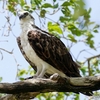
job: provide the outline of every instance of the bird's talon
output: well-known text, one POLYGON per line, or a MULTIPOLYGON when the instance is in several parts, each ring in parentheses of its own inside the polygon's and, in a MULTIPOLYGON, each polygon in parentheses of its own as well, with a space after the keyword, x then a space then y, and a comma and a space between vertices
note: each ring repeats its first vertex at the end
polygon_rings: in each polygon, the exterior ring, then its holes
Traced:
POLYGON ((56 73, 51 76, 50 77, 51 80, 57 81, 59 78, 60 77, 58 73, 56 73))

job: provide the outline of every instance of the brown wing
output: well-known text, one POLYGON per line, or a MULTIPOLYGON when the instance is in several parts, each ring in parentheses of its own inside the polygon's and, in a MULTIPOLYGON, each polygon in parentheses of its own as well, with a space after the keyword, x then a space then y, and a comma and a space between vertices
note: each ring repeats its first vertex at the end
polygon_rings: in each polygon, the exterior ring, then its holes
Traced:
MULTIPOLYGON (((70 54, 63 43, 62 44, 61 40, 49 34, 48 35, 46 31, 44 34, 40 32, 42 31, 40 31, 36 30, 34 31, 30 31, 28 34, 28 39, 30 44, 35 51, 38 56, 45 61, 60 71, 61 71, 67 75, 67 76, 72 77, 78 77, 80 76, 78 68, 79 67, 73 60, 70 54)), ((44 32, 43 30, 42 32, 44 32)))

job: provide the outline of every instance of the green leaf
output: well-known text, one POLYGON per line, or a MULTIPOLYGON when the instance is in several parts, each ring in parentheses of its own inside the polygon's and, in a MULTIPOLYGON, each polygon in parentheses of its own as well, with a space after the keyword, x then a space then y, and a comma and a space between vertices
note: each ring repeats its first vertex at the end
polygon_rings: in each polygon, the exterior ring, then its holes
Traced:
POLYGON ((56 2, 56 0, 52 0, 55 2, 56 2))
POLYGON ((68 34, 67 37, 73 42, 77 42, 77 41, 72 34, 68 34))
POLYGON ((98 25, 95 25, 95 27, 93 29, 99 28, 100 26, 100 25, 96 24, 98 25))
POLYGON ((89 48, 94 48, 95 49, 94 45, 94 41, 89 39, 88 41, 88 38, 86 43, 91 47, 89 48))
POLYGON ((64 22, 68 21, 68 18, 66 17, 60 16, 59 20, 62 22, 64 22))
POLYGON ((89 8, 88 13, 91 13, 92 8, 89 8))
POLYGON ((93 32, 98 33, 98 30, 94 30, 93 32))
POLYGON ((87 71, 87 66, 82 66, 81 69, 83 75, 85 75, 87 71))
POLYGON ((36 4, 37 5, 41 4, 42 0, 30 0, 31 5, 32 4, 36 4))
POLYGON ((34 11, 33 10, 29 8, 31 7, 28 5, 24 5, 23 8, 25 11, 29 11, 30 13, 34 11))
POLYGON ((74 96, 74 100, 79 100, 79 98, 80 98, 78 94, 75 94, 74 96))
POLYGON ((87 31, 85 35, 87 36, 87 40, 89 40, 94 37, 93 34, 92 35, 90 31, 87 31))
POLYGON ((19 0, 19 4, 22 6, 24 6, 26 4, 25 1, 26 0, 19 0))
POLYGON ((62 9, 61 10, 63 14, 67 17, 71 17, 71 12, 69 8, 67 7, 62 7, 62 9))
POLYGON ((99 64, 99 62, 97 58, 92 59, 92 62, 95 67, 97 67, 99 64))
POLYGON ((50 3, 46 3, 42 5, 42 8, 53 8, 53 7, 50 3))
POLYGON ((13 13, 15 16, 16 14, 16 12, 14 11, 16 11, 13 5, 9 5, 7 6, 9 11, 13 13))
POLYGON ((71 3, 67 1, 63 3, 63 4, 61 5, 66 7, 71 5, 71 3))
POLYGON ((46 11, 46 9, 45 11, 44 9, 40 11, 40 15, 43 19, 45 17, 46 11))
POLYGON ((64 96, 64 93, 62 92, 59 93, 58 91, 56 98, 56 100, 63 100, 64 96))
POLYGON ((37 9, 34 7, 40 8, 42 0, 30 0, 30 4, 32 5, 32 8, 37 9))
POLYGON ((87 38, 86 37, 86 42, 90 47, 91 48, 95 49, 94 46, 94 41, 91 39, 94 37, 92 33, 89 31, 88 30, 85 34, 87 38))
POLYGON ((20 77, 19 79, 21 80, 25 80, 25 78, 20 77))
POLYGON ((58 3, 53 6, 54 10, 56 8, 58 8, 59 4, 58 3))
POLYGON ((89 22, 88 25, 94 24, 96 22, 89 22))
POLYGON ((0 83, 2 81, 2 77, 0 77, 0 83))
POLYGON ((54 31, 59 33, 60 34, 64 33, 63 32, 61 28, 60 28, 58 24, 52 24, 52 22, 48 22, 48 29, 51 33, 52 32, 54 31))
POLYGON ((72 33, 73 34, 77 36, 81 36, 83 32, 82 32, 73 24, 68 24, 68 28, 72 33))
POLYGON ((27 72, 25 71, 27 70, 23 69, 18 72, 18 76, 22 76, 23 75, 27 72))

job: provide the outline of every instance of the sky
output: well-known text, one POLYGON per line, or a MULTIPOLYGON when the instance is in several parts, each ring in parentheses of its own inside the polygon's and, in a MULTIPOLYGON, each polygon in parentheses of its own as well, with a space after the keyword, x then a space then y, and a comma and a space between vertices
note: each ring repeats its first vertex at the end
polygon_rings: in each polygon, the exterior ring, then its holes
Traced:
MULTIPOLYGON (((5 15, 8 15, 7 11, 6 13, 1 10, 2 8, 1 3, 0 5, 0 48, 3 48, 9 51, 12 51, 13 48, 13 54, 5 53, 7 52, 2 51, 3 55, 3 60, 0 60, 0 76, 3 77, 2 83, 3 82, 13 82, 17 81, 16 77, 17 71, 18 68, 23 69, 23 68, 27 69, 27 65, 28 67, 29 65, 25 60, 20 52, 20 51, 17 45, 16 41, 16 37, 19 36, 20 32, 21 32, 19 24, 19 20, 18 17, 16 17, 12 16, 11 18, 11 22, 14 23, 15 23, 12 30, 13 32, 14 33, 9 35, 11 36, 7 37, 7 36, 5 37, 1 35, 3 34, 7 35, 8 34, 7 31, 7 27, 4 31, 2 27, 5 25, 6 21, 5 15), (7 41, 5 40, 10 40, 7 42, 1 42, 3 41, 7 41)), ((86 2, 86 7, 88 10, 91 6, 92 9, 91 14, 91 21, 93 21, 97 23, 98 24, 100 24, 100 13, 99 15, 100 9, 100 0, 85 0, 86 2)), ((72 51, 75 57, 76 57, 79 52, 79 50, 84 49, 84 47, 83 45, 80 49, 80 44, 76 45, 71 49, 71 53, 72 51)), ((91 55, 87 53, 82 53, 80 57, 79 58, 80 60, 84 60, 86 56, 87 57, 90 57, 91 55), (85 57, 83 56, 84 54, 85 56, 85 57)), ((100 44, 100 33, 99 33, 95 35, 97 36, 96 37, 95 40, 97 44, 96 44, 97 46, 99 42, 100 44)), ((91 51, 94 55, 99 54, 100 54, 100 50, 98 48, 98 51, 93 51, 93 50, 91 51)), ((39 20, 35 19, 37 23, 37 21, 39 20)))

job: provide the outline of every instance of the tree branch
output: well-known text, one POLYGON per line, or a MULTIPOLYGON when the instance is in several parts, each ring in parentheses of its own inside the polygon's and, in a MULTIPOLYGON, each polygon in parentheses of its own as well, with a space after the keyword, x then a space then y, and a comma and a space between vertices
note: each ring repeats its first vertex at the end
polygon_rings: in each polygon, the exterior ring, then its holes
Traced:
POLYGON ((40 95, 40 92, 27 92, 29 93, 24 93, 16 94, 12 95, 14 94, 9 94, 1 98, 0 99, 1 100, 27 100, 35 98, 39 93, 40 95))
POLYGON ((86 59, 83 63, 84 65, 87 61, 88 63, 89 76, 91 76, 91 71, 90 66, 90 62, 92 59, 100 57, 100 54, 93 56, 86 59))
POLYGON ((99 57, 100 57, 100 54, 93 56, 86 59, 87 60, 82 63, 86 63, 86 62, 91 60, 92 59, 99 57))
MULTIPOLYGON (((55 75, 49 79, 41 79, 43 78, 31 79, 25 80, 13 83, 0 83, 0 93, 14 94, 18 96, 15 97, 21 98, 21 96, 24 97, 20 94, 23 94, 24 92, 25 95, 30 92, 34 94, 31 95, 31 97, 34 97, 40 93, 51 92, 55 91, 60 92, 84 92, 95 91, 100 89, 100 76, 93 76, 87 77, 81 78, 83 77, 69 78, 69 77, 65 79, 66 78, 63 78, 58 75, 55 75)), ((0 100, 4 100, 5 99, 0 99, 0 100)))

